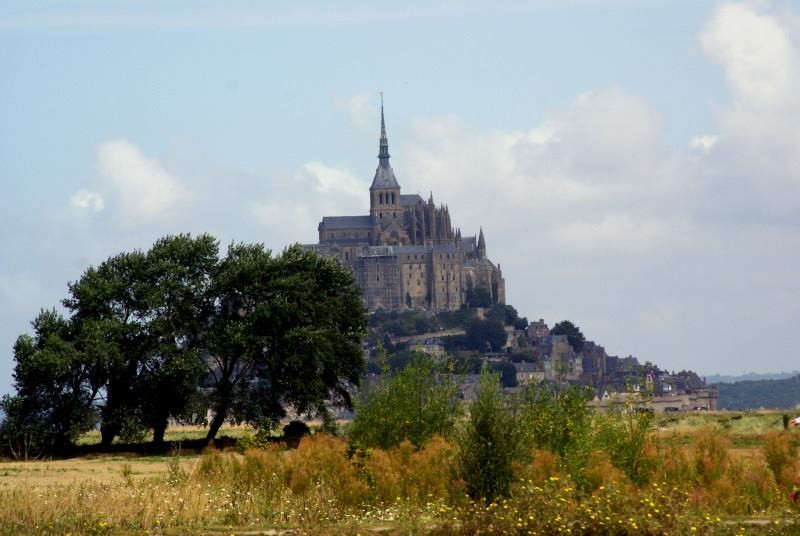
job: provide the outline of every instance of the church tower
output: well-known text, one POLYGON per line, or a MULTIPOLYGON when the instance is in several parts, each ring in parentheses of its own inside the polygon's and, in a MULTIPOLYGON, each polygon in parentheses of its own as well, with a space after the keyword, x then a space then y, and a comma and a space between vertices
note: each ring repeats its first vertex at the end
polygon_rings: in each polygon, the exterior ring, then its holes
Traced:
POLYGON ((403 210, 400 197, 400 186, 397 181, 393 170, 389 163, 390 158, 384 117, 383 98, 381 93, 381 129, 378 158, 379 162, 370 190, 370 216, 384 228, 392 223, 401 225, 403 220, 403 210))

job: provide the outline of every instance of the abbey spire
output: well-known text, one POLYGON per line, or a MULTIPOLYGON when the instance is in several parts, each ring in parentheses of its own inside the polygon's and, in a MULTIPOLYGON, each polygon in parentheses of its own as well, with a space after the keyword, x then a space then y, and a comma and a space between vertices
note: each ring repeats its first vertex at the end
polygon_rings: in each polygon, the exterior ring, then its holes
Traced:
POLYGON ((370 187, 370 216, 380 222, 382 227, 391 223, 398 225, 402 222, 403 212, 401 200, 400 188, 389 161, 388 139, 386 131, 383 103, 383 95, 381 92, 381 129, 379 143, 379 164, 376 170, 374 178, 370 187))
POLYGON ((379 145, 379 153, 378 157, 380 160, 380 165, 384 165, 389 166, 388 161, 390 157, 388 150, 388 138, 386 132, 385 122, 384 115, 383 98, 383 94, 381 91, 381 131, 379 145))
MULTIPOLYGON (((390 155, 389 154, 388 140, 385 123, 383 101, 383 95, 381 92, 381 130, 379 144, 379 164, 377 169, 370 189, 372 190, 385 188, 398 189, 400 188, 389 162, 390 155)), ((399 203, 399 190, 397 193, 399 203)))

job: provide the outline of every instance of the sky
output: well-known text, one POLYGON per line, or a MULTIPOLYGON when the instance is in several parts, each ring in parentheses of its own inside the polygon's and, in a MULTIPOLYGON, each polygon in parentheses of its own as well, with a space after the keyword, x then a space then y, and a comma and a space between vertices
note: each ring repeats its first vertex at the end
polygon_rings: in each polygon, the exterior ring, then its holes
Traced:
POLYGON ((489 257, 503 268, 508 302, 529 319, 571 320, 612 355, 632 355, 668 370, 692 369, 702 374, 797 370, 794 340, 800 318, 800 7, 789 1, 722 2, 699 0, 561 0, 383 3, 345 0, 334 2, 0 2, 0 394, 12 390, 13 344, 41 308, 58 307, 68 288, 88 268, 120 252, 148 248, 158 237, 185 232, 215 234, 224 248, 233 241, 260 242, 277 252, 293 242, 314 243, 321 216, 368 214, 368 189, 377 163, 380 99, 383 90, 392 164, 404 193, 418 193, 448 205, 453 222, 466 236, 484 229, 489 257))

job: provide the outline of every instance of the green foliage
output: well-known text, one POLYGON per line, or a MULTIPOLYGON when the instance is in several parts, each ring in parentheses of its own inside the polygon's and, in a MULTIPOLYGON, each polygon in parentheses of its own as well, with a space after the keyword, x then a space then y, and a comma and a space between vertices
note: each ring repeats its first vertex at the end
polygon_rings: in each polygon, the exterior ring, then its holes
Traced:
POLYGON ((512 305, 494 304, 486 313, 486 319, 492 321, 499 322, 507 326, 512 326, 516 329, 525 329, 528 324, 527 318, 520 318, 516 309, 512 305))
POLYGON ((42 310, 33 322, 34 336, 20 335, 14 346, 14 384, 17 395, 4 397, 0 405, 8 417, 0 431, 13 457, 27 458, 54 449, 62 449, 73 442, 80 434, 92 428, 98 418, 93 406, 101 387, 103 375, 92 358, 92 353, 84 350, 88 338, 76 332, 75 324, 53 311, 42 310))
POLYGON ((217 260, 218 250, 216 239, 208 235, 177 235, 159 239, 148 252, 121 253, 86 271, 78 281, 69 285, 70 297, 63 302, 70 311, 77 330, 85 339, 84 350, 93 357, 104 378, 105 402, 101 407, 103 444, 110 444, 114 437, 138 437, 145 428, 154 428, 154 441, 161 442, 169 418, 185 415, 193 399, 201 370, 200 347, 202 332, 206 326, 206 295, 217 260))
POLYGON ((492 306, 492 299, 488 290, 481 288, 476 288, 472 289, 469 289, 466 294, 466 303, 469 308, 473 308, 480 307, 487 308, 492 306))
POLYGON ((505 361, 495 362, 490 364, 490 370, 499 374, 501 383, 503 387, 516 387, 518 384, 516 376, 516 368, 513 363, 505 361))
POLYGON ((481 320, 475 319, 468 324, 466 331, 466 342, 467 348, 482 352, 487 351, 499 352, 504 347, 507 338, 505 331, 501 322, 489 320, 481 320))
POLYGON ((582 348, 585 341, 585 337, 577 326, 568 320, 564 320, 554 325, 550 331, 551 335, 566 335, 569 343, 576 352, 579 352, 582 348))
POLYGON ((791 378, 770 380, 741 381, 733 383, 718 383, 719 393, 718 405, 720 409, 753 409, 765 407, 770 408, 782 408, 787 409, 796 407, 800 402, 800 374, 791 378))
POLYGON ((275 258, 260 245, 232 245, 225 260, 219 261, 217 240, 208 235, 177 235, 159 239, 148 252, 124 252, 86 270, 78 281, 69 284, 69 297, 63 301, 71 316, 66 320, 53 311, 44 311, 33 321, 35 336, 22 335, 15 346, 15 395, 1 402, 10 419, 1 432, 16 451, 35 452, 41 449, 62 450, 100 419, 101 443, 109 446, 114 439, 141 440, 147 429, 153 429, 154 442, 162 442, 169 418, 185 419, 192 413, 205 414, 209 404, 215 414, 208 434, 212 439, 226 418, 272 427, 289 406, 301 413, 315 413, 327 418, 327 402, 350 406, 349 387, 357 385, 364 365, 360 343, 366 327, 365 311, 351 273, 338 263, 294 245, 275 258), (197 387, 207 395, 204 407, 197 387))
POLYGON ((520 424, 515 413, 515 408, 504 395, 497 376, 484 371, 480 378, 475 401, 469 405, 469 417, 460 439, 460 448, 457 463, 457 472, 460 479, 464 481, 468 495, 474 500, 492 502, 496 497, 507 496, 514 478, 513 463, 521 457, 522 437, 520 424))
POLYGON ((625 473, 632 482, 638 485, 647 483, 656 468, 656 461, 653 457, 648 455, 648 450, 651 446, 654 414, 631 402, 610 408, 608 415, 598 415, 595 425, 597 437, 594 439, 598 446, 608 453, 613 464, 625 473))
POLYGON ((407 439, 418 447, 435 435, 447 436, 451 431, 460 410, 457 385, 452 375, 439 372, 434 361, 424 353, 418 352, 407 366, 392 376, 385 376, 365 388, 356 402, 355 415, 348 431, 348 437, 356 446, 387 448, 395 446, 407 439))
POLYGON ((576 386, 561 388, 545 384, 539 384, 528 388, 524 393, 521 411, 523 425, 526 435, 526 443, 537 449, 550 451, 558 455, 562 462, 578 485, 586 485, 585 472, 591 450, 591 415, 586 403, 589 395, 585 390, 576 386))
POLYGON ((223 422, 228 418, 271 427, 285 415, 285 406, 290 406, 298 413, 315 413, 327 418, 327 401, 351 407, 349 387, 358 383, 365 364, 360 344, 365 333, 366 317, 360 293, 354 284, 351 272, 338 263, 294 245, 275 258, 260 245, 239 245, 230 246, 226 259, 221 262, 212 287, 214 310, 206 347, 215 360, 208 362, 212 405, 215 414, 209 433, 210 438, 214 436, 223 422))

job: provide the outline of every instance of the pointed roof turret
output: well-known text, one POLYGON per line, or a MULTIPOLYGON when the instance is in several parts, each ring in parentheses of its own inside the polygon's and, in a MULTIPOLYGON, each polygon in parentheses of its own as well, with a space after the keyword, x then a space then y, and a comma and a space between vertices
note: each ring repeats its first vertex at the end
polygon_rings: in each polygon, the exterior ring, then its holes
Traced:
POLYGON ((370 189, 389 188, 400 188, 389 162, 388 138, 386 132, 383 103, 383 94, 381 91, 381 131, 379 143, 379 165, 376 172, 370 189))
POLYGON ((484 235, 481 227, 480 229, 477 247, 478 252, 478 256, 482 259, 486 257, 486 245, 484 235))

